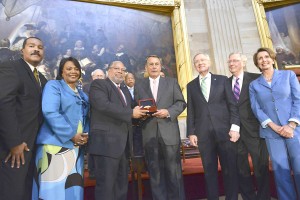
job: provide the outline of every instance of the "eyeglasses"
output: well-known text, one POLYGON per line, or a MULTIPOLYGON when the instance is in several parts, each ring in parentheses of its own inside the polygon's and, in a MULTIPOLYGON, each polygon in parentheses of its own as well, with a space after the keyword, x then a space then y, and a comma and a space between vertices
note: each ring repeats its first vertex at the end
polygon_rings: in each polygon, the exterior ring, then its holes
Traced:
POLYGON ((227 62, 228 64, 233 63, 237 63, 241 61, 242 60, 228 60, 227 62))
POLYGON ((111 68, 117 71, 120 71, 125 73, 126 72, 126 68, 123 68, 113 67, 111 68))

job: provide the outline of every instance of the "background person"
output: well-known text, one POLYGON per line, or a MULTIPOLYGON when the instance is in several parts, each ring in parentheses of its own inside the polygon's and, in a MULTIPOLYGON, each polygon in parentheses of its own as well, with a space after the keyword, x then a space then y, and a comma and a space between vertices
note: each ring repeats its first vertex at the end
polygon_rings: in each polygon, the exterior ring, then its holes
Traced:
POLYGON ((89 128, 88 115, 88 111, 89 107, 88 98, 84 92, 76 88, 76 84, 81 76, 81 68, 79 62, 73 57, 61 59, 58 74, 58 80, 52 80, 47 83, 43 92, 42 105, 43 114, 45 119, 37 137, 36 168, 36 177, 34 178, 33 199, 74 199, 83 200, 83 195, 84 187, 83 183, 84 161, 84 148, 81 146, 86 144, 88 138, 87 133, 89 128))
POLYGON ((271 49, 262 47, 264 48, 259 48, 253 57, 254 64, 258 67, 262 74, 259 78, 250 83, 249 93, 250 92, 251 107, 255 116, 256 116, 260 123, 260 137, 265 138, 268 150, 272 163, 272 167, 275 177, 275 181, 278 197, 278 198, 283 200, 288 199, 300 199, 300 156, 299 152, 300 146, 300 129, 298 125, 300 121, 300 88, 298 80, 294 72, 287 70, 274 70, 276 54, 271 49), (291 176, 291 171, 293 172, 293 176, 291 176))
MULTIPOLYGON (((104 72, 102 71, 104 70, 99 69, 95 69, 97 70, 94 70, 91 74, 92 81, 96 79, 105 79, 106 77, 104 72)), ((91 83, 88 83, 83 86, 83 90, 88 96, 89 92, 91 83)))
POLYGON ((14 51, 10 50, 10 40, 7 38, 3 38, 5 39, 0 40, 0 63, 2 62, 11 61, 15 59, 16 58, 18 54, 14 51))
POLYGON ((135 78, 133 74, 131 73, 127 73, 125 77, 125 84, 127 87, 131 95, 132 99, 134 99, 134 92, 135 78))

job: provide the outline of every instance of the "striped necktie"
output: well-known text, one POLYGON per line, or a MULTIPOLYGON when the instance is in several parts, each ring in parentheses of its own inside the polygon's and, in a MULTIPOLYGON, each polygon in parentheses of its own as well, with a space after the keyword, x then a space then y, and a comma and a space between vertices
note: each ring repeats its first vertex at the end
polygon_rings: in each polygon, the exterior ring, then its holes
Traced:
POLYGON ((240 92, 240 86, 238 80, 239 82, 239 78, 236 78, 236 80, 233 88, 233 92, 234 96, 237 101, 239 100, 240 92))
POLYGON ((39 76, 38 71, 35 67, 33 71, 34 75, 34 76, 38 84, 40 85, 39 76))
POLYGON ((206 99, 207 102, 208 100, 208 96, 207 81, 207 77, 203 77, 205 78, 202 78, 201 85, 201 90, 205 99, 206 99))
POLYGON ((122 102, 124 106, 127 106, 127 103, 124 95, 122 91, 121 90, 120 86, 118 84, 117 87, 119 93, 121 97, 122 102))

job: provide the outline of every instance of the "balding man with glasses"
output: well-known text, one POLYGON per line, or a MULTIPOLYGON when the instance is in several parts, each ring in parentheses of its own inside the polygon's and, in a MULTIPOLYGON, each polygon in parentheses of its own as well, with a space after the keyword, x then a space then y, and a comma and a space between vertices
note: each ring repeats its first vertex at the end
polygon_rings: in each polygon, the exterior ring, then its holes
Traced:
POLYGON ((269 162, 269 157, 266 144, 264 139, 259 136, 259 128, 260 124, 254 115, 251 108, 249 94, 249 84, 260 76, 260 74, 245 72, 244 70, 247 60, 246 56, 239 52, 230 53, 228 60, 228 66, 232 76, 226 81, 226 87, 229 95, 233 96, 239 110, 240 122, 240 138, 237 143, 238 149, 238 155, 237 160, 238 166, 239 184, 240 192, 243 198, 249 200, 270 200, 269 172, 268 170, 269 162), (256 179, 257 193, 256 191, 251 174, 248 158, 248 154, 250 154, 252 161, 254 173, 256 179))

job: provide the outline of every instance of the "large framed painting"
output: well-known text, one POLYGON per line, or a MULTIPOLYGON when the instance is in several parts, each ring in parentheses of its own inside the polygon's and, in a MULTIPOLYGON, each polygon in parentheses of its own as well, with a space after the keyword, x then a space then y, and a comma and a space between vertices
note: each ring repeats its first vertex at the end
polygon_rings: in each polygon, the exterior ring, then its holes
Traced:
POLYGON ((299 0, 252 0, 261 39, 262 46, 272 48, 277 54, 276 58, 277 64, 278 69, 289 69, 300 68, 300 4, 299 0))
POLYGON ((131 0, 111 0, 107 1, 95 0, 76 1, 62 0, 0 0, 0 24, 1 28, 0 33, 1 44, 6 45, 8 40, 8 48, 16 53, 12 59, 19 57, 18 53, 25 38, 31 36, 37 36, 43 40, 46 50, 45 59, 39 70, 43 72, 49 79, 55 78, 55 71, 61 58, 69 56, 76 57, 80 62, 84 70, 84 81, 89 81, 90 77, 90 72, 96 68, 100 68, 105 70, 110 62, 115 59, 121 60, 126 66, 128 71, 133 73, 138 77, 143 77, 145 58, 151 54, 155 54, 161 57, 163 62, 163 71, 166 76, 176 77, 184 93, 187 82, 191 79, 191 66, 184 14, 183 2, 171 0, 161 0, 157 1, 145 0, 141 1, 131 0))

